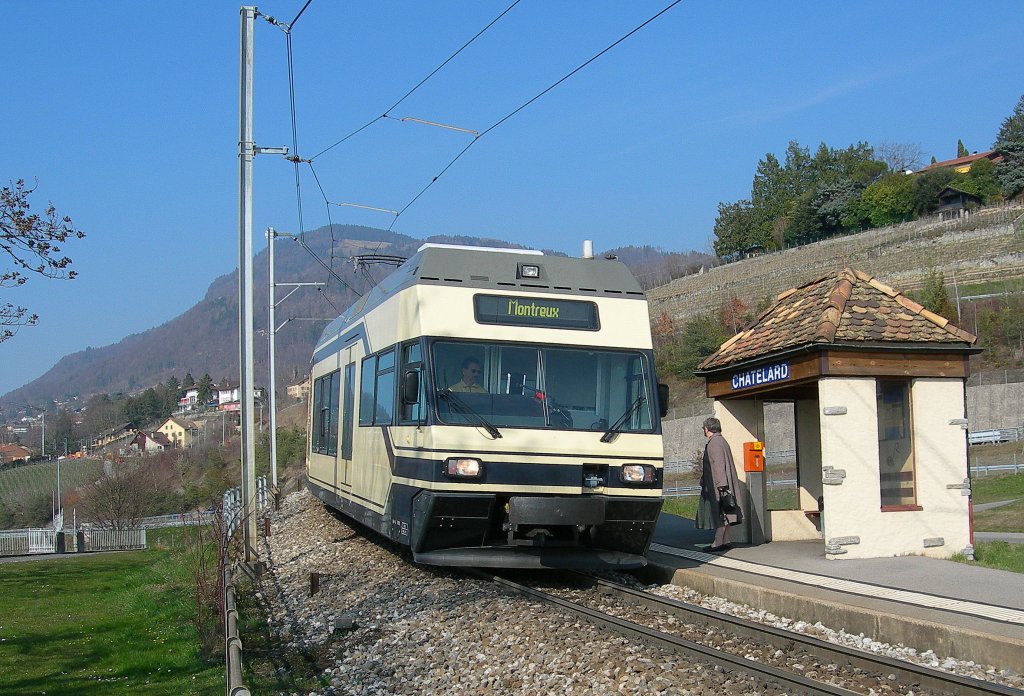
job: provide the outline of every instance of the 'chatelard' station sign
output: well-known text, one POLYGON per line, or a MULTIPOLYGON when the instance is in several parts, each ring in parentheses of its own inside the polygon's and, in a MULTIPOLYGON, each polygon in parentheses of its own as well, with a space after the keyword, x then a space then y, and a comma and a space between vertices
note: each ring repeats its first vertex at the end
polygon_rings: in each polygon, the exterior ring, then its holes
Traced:
POLYGON ((760 367, 734 374, 731 382, 733 390, 737 390, 787 380, 790 375, 790 366, 788 361, 760 367))

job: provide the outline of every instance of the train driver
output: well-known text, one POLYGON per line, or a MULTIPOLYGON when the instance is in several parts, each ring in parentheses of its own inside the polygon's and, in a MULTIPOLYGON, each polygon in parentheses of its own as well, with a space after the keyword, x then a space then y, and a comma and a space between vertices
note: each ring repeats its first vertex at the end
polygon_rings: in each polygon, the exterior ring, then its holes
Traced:
POLYGON ((487 391, 479 382, 482 370, 480 361, 474 357, 470 356, 463 360, 461 366, 462 376, 461 380, 449 387, 449 391, 454 392, 487 393, 487 391))

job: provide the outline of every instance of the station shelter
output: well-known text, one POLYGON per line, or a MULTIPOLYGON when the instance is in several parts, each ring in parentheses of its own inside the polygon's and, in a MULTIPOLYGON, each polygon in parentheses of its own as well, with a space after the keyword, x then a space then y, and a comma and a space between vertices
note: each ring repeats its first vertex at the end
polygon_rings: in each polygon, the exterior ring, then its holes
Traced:
POLYGON ((972 554, 965 386, 969 355, 978 352, 975 337, 865 273, 845 268, 783 293, 753 323, 723 344, 698 367, 736 463, 747 510, 743 526, 733 530, 734 541, 751 543, 823 539, 827 559, 864 558, 913 554, 947 558, 956 553, 972 554), (770 487, 763 470, 764 404, 771 402, 791 402, 797 496, 789 509, 769 509, 770 487))

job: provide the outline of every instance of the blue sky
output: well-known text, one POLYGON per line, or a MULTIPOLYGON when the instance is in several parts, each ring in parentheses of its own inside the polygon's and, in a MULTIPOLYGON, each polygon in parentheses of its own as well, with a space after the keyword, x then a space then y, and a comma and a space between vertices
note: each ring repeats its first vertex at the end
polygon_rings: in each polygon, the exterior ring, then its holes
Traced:
MULTIPOLYGON (((1024 92, 1024 4, 1013 2, 728 3, 684 2, 476 143, 396 224, 394 230, 417 237, 443 233, 488 236, 577 254, 582 239, 593 239, 597 250, 632 244, 709 251, 717 203, 747 197, 755 163, 769 151, 781 154, 789 140, 840 147, 859 141, 914 143, 940 159, 955 157, 958 137, 973 151, 988 149, 1000 124, 1024 92)), ((89 236, 66 247, 80 278, 68 283, 35 278, 18 290, 0 290, 0 301, 27 306, 42 319, 0 346, 0 394, 38 377, 66 353, 112 343, 170 319, 200 300, 210 282, 237 265, 237 147, 239 4, 215 0, 162 3, 115 1, 99 3, 7 0, 0 7, 3 30, 0 55, 8 76, 0 109, 0 179, 39 181, 34 206, 51 201, 89 236)), ((378 115, 509 5, 511 1, 354 3, 314 0, 292 30, 300 155, 309 157, 378 115)), ((543 2, 524 0, 392 113, 483 130, 669 3, 663 2, 543 2)), ((329 199, 400 210, 468 141, 465 134, 391 120, 381 121, 313 162, 329 199)), ((256 27, 255 133, 259 146, 291 145, 284 33, 260 20, 256 27)), ((257 249, 266 226, 297 231, 293 167, 277 157, 260 156, 255 167, 257 249)), ((305 229, 327 224, 326 205, 305 167, 301 183, 305 229)), ((333 207, 333 221, 386 227, 392 220, 379 213, 333 207)), ((302 0, 280 0, 259 6, 260 11, 288 22, 302 6, 302 0)))

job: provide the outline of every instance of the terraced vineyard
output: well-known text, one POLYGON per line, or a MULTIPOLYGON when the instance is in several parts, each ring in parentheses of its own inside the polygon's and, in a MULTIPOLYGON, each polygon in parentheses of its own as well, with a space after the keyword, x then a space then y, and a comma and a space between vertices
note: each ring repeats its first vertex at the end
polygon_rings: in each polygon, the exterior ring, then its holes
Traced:
MULTIPOLYGON (((33 493, 47 493, 55 489, 56 483, 57 462, 44 462, 0 470, 0 498, 12 497, 16 494, 33 493)), ((103 466, 101 460, 90 459, 68 460, 60 462, 61 472, 61 489, 67 490, 84 485, 101 477, 103 466)))

